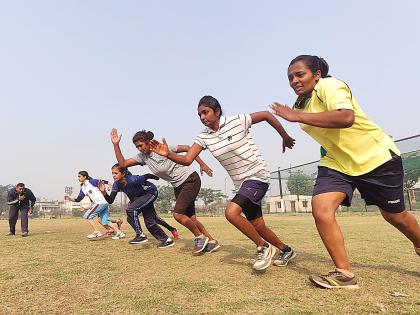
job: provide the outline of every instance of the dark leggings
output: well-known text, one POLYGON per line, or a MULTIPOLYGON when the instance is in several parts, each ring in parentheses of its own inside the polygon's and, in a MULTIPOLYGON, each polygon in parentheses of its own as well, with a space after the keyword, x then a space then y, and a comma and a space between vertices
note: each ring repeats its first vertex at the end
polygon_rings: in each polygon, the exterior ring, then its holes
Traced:
POLYGON ((134 201, 130 202, 126 210, 127 216, 127 221, 135 231, 137 235, 143 234, 138 216, 142 213, 146 227, 151 234, 158 240, 161 242, 165 242, 168 238, 166 234, 159 226, 156 221, 155 216, 156 213, 153 204, 158 195, 147 193, 142 196, 135 199, 134 201))
POLYGON ((171 226, 172 225, 170 225, 160 217, 159 216, 155 210, 154 215, 155 215, 155 219, 156 223, 164 227, 171 232, 176 230, 176 228, 171 226))

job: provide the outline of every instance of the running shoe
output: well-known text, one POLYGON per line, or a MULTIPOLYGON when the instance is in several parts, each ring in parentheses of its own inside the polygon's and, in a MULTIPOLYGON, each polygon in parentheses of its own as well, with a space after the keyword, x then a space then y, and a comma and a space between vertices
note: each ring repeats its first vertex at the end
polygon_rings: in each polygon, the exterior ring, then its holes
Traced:
POLYGON ((170 238, 169 237, 166 241, 161 243, 158 247, 159 248, 164 249, 162 248, 167 248, 171 247, 175 245, 175 242, 170 238))
POLYGON ((194 243, 193 254, 194 255, 201 253, 205 248, 209 240, 208 237, 202 236, 201 237, 197 237, 194 239, 194 243))
POLYGON ((173 235, 173 239, 176 240, 180 239, 179 238, 179 234, 177 230, 178 229, 175 229, 171 231, 172 235, 173 235))
POLYGON ((89 240, 90 239, 98 238, 102 236, 101 232, 97 231, 95 231, 90 234, 86 236, 89 240))
POLYGON ((323 288, 332 289, 340 288, 345 289, 359 289, 355 276, 350 277, 339 271, 335 270, 325 275, 311 275, 309 278, 310 281, 323 288))
POLYGON ((118 232, 117 234, 112 237, 112 239, 116 240, 125 238, 125 233, 121 232, 118 232))
POLYGON ((207 252, 210 253, 216 251, 220 248, 220 245, 217 240, 213 240, 209 241, 203 251, 203 252, 207 252))
POLYGON ((143 244, 147 242, 148 242, 148 241, 147 237, 143 234, 144 235, 135 235, 137 236, 128 242, 131 244, 143 244))
POLYGON ((272 259, 275 254, 275 249, 271 244, 267 243, 266 244, 266 245, 257 247, 257 255, 255 263, 254 263, 252 268, 257 271, 261 271, 266 269, 271 263, 272 259))
POLYGON ((293 249, 290 248, 290 251, 284 251, 280 250, 277 257, 273 262, 273 265, 278 266, 287 266, 288 263, 294 258, 295 258, 296 254, 293 250, 293 249))

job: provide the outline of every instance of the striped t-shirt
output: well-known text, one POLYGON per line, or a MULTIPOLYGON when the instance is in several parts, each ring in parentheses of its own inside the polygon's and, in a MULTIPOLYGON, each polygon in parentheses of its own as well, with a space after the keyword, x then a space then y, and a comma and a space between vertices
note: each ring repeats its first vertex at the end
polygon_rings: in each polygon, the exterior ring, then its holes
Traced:
POLYGON ((250 114, 240 114, 232 117, 220 116, 220 129, 216 131, 207 128, 197 136, 194 142, 202 147, 203 150, 208 149, 227 171, 233 182, 237 190, 245 180, 258 180, 269 184, 270 174, 267 164, 259 152, 254 140, 250 134, 249 129, 252 125, 252 120, 250 114))
MULTIPOLYGON (((136 156, 132 157, 135 160, 142 166, 147 165, 153 174, 159 177, 164 180, 168 181, 173 187, 177 187, 181 185, 194 171, 187 166, 181 165, 176 163, 172 161, 166 157, 161 156, 156 153, 152 151, 150 154, 146 154, 139 152, 136 156)), ((171 146, 168 148, 172 151, 176 151, 177 146, 171 146)))

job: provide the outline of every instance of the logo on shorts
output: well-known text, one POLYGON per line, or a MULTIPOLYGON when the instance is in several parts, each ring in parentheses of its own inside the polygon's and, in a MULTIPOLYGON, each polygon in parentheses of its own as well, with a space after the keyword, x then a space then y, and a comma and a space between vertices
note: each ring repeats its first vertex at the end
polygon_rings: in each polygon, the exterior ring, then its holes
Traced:
POLYGON ((397 200, 392 200, 388 201, 388 204, 396 204, 400 202, 400 199, 395 199, 397 200))

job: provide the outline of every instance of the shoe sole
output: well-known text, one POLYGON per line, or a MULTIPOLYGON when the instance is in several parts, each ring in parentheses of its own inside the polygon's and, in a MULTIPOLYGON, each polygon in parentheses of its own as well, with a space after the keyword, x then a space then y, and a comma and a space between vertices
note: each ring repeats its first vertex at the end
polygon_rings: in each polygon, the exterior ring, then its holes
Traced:
POLYGON ((273 258, 276 252, 276 250, 273 246, 272 249, 272 253, 268 263, 262 267, 253 268, 255 267, 253 266, 252 268, 253 270, 258 271, 262 271, 266 269, 270 266, 272 262, 272 258, 273 258))
POLYGON ((175 242, 172 242, 172 243, 166 246, 158 246, 159 249, 162 249, 172 247, 175 245, 175 242))
POLYGON ((211 250, 206 250, 206 249, 201 252, 210 253, 217 251, 221 246, 218 244, 216 247, 211 250))
POLYGON ((143 244, 148 242, 148 240, 143 240, 145 241, 135 242, 130 241, 129 244, 143 244))
POLYGON ((276 264, 276 259, 273 263, 273 265, 281 267, 283 267, 287 266, 290 261, 296 257, 296 253, 294 252, 293 251, 293 255, 287 260, 285 264, 277 263, 276 264))
POLYGON ((199 253, 203 252, 209 241, 210 240, 206 237, 205 243, 204 243, 202 248, 199 250, 195 251, 194 250, 192 254, 195 255, 199 254, 199 253))
POLYGON ((311 277, 309 277, 309 280, 313 283, 322 288, 331 289, 343 289, 354 290, 359 289, 359 285, 357 284, 353 285, 339 286, 332 286, 330 285, 316 280, 311 277))

